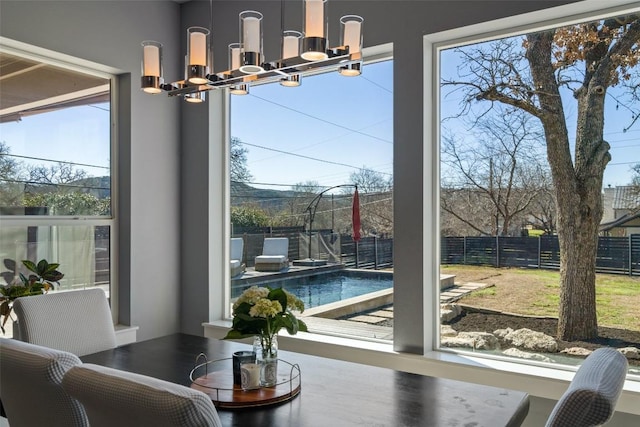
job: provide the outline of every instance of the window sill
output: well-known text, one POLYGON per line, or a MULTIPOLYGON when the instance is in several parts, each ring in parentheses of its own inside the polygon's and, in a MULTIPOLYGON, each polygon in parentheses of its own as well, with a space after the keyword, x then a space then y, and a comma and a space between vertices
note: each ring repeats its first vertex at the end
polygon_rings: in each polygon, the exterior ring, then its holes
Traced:
MULTIPOLYGON (((525 391, 530 395, 555 400, 559 399, 573 377, 573 371, 512 362, 439 351, 431 351, 423 356, 414 354, 395 352, 391 344, 307 333, 300 333, 295 336, 290 336, 285 333, 278 336, 280 349, 318 356, 383 367, 412 373, 525 391)), ((616 409, 622 412, 640 415, 640 408, 637 403, 640 398, 640 381, 627 380, 616 409)), ((221 339, 225 336, 231 325, 230 321, 221 320, 203 324, 205 337, 221 339)))
POLYGON ((134 326, 122 325, 119 324, 115 326, 116 343, 118 347, 119 346, 136 342, 137 338, 137 331, 139 328, 138 326, 134 326))

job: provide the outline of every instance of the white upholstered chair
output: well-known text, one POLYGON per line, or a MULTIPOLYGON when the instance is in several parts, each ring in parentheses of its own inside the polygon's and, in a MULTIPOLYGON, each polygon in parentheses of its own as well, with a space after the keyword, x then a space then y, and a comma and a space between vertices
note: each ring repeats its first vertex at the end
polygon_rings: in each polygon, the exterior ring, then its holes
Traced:
POLYGON ((262 255, 255 257, 255 271, 279 271, 287 267, 289 263, 288 256, 288 249, 289 243, 288 238, 284 237, 279 238, 264 238, 262 255))
POLYGON ((82 364, 69 370, 63 380, 63 387, 72 396, 82 403, 87 413, 91 427, 146 427, 220 427, 221 423, 211 398, 202 392, 183 386, 150 377, 92 364, 82 364))
POLYGON ((98 287, 84 290, 64 292, 55 292, 34 296, 22 297, 15 300, 13 307, 18 320, 20 339, 27 342, 69 352, 81 356, 117 347, 115 333, 110 310, 106 296, 103 290, 98 287))
POLYGON ((241 238, 230 238, 230 274, 232 278, 239 275, 245 271, 246 266, 243 262, 242 264, 244 245, 244 240, 241 238))
POLYGON ((628 367, 628 363, 624 355, 612 348, 601 348, 596 350, 588 356, 579 368, 569 386, 554 408, 547 422, 545 427, 588 427, 601 425, 608 421, 614 413, 615 407, 623 387, 628 367))
POLYGON ((81 364, 80 359, 73 354, 12 339, 0 338, 0 398, 11 427, 31 427, 36 426, 59 427, 81 427, 90 425, 81 404, 66 393, 62 386, 62 378, 71 367, 81 364))

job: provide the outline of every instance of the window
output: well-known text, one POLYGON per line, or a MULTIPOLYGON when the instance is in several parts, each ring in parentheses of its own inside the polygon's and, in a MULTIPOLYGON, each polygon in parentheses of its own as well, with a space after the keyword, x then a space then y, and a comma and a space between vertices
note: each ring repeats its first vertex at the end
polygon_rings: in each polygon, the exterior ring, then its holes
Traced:
POLYGON ((303 76, 301 87, 289 88, 275 84, 252 86, 248 96, 231 96, 230 108, 231 124, 231 237, 242 239, 241 263, 246 264, 246 271, 231 276, 231 300, 252 285, 277 287, 281 285, 301 297, 306 307, 304 319, 312 332, 344 335, 379 340, 392 340, 393 202, 393 108, 391 52, 377 57, 368 57, 361 76, 348 79, 336 72, 303 76), (264 239, 270 237, 287 237, 289 266, 275 271, 255 271, 255 258, 262 254, 264 239), (353 236, 353 205, 356 186, 359 194, 361 240, 355 242, 353 236), (356 310, 352 297, 367 300, 369 308, 356 310), (338 319, 349 321, 338 328, 338 319))
MULTIPOLYGON (((633 41, 634 50, 612 60, 619 63, 606 88, 594 84, 586 90, 580 88, 600 66, 598 55, 588 56, 592 64, 585 65, 583 43, 598 41, 607 49, 621 40, 640 19, 637 8, 567 18, 562 24, 530 26, 525 32, 497 31, 490 35, 460 30, 458 37, 440 41, 434 49, 439 79, 438 129, 440 150, 440 241, 442 322, 441 347, 531 360, 544 363, 575 364, 581 360, 575 347, 591 350, 600 345, 640 347, 640 324, 636 315, 640 292, 640 282, 634 269, 633 237, 623 228, 634 226, 630 211, 638 208, 637 189, 640 152, 630 143, 639 133, 638 43, 633 41), (551 58, 556 84, 543 79, 545 58, 551 58), (523 327, 548 335, 533 345, 533 337, 523 338, 523 327), (594 299, 583 296, 594 282, 588 272, 596 273, 594 299), (598 231, 616 229, 622 237, 597 236, 598 231), (596 262, 573 269, 580 260, 589 259, 592 254, 596 262), (551 51, 543 51, 546 34, 552 37, 551 51), (561 251, 568 274, 558 272, 561 251), (603 125, 605 145, 594 130, 603 125), (565 111, 551 120, 547 111, 565 111), (597 105, 603 105, 604 115, 597 115, 597 105), (582 306, 580 313, 572 313, 571 307, 582 306), (557 87, 560 97, 548 96, 557 87), (596 317, 598 328, 590 327, 596 317)), ((631 360, 630 373, 640 373, 640 367, 631 360)))
POLYGON ((60 264, 58 270, 64 274, 55 292, 101 285, 110 294, 112 273, 110 256, 114 222, 113 218, 111 161, 112 157, 111 130, 111 76, 70 66, 19 51, 0 51, 2 82, 0 86, 0 223, 0 258, 2 262, 2 285, 18 279, 20 273, 29 274, 20 261, 29 260, 37 263, 41 259, 60 264))

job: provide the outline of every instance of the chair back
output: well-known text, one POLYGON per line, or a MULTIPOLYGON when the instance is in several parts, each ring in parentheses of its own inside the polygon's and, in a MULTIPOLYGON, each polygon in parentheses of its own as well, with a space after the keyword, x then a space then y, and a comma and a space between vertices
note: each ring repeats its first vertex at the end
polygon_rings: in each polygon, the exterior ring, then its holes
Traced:
POLYGON ((231 238, 230 245, 230 258, 231 260, 235 260, 242 261, 243 257, 243 250, 244 242, 242 238, 231 238))
POLYGON ((266 238, 264 239, 262 255, 272 256, 276 256, 281 255, 287 257, 288 253, 289 239, 286 237, 281 237, 279 238, 266 238))
POLYGON ((62 386, 63 375, 72 367, 81 364, 80 359, 73 354, 12 339, 0 338, 0 398, 11 427, 49 426, 54 427, 82 427, 90 425, 81 404, 66 393, 62 386))
POLYGON ((610 419, 614 412, 615 407, 623 387, 628 367, 628 363, 624 355, 612 348, 600 348, 589 355, 577 371, 567 390, 559 400, 553 410, 547 422, 546 427, 585 427, 602 425, 610 419))
POLYGON ((202 392, 183 386, 150 377, 91 364, 82 364, 69 370, 63 380, 63 386, 67 392, 83 404, 92 427, 146 427, 220 427, 221 423, 211 398, 202 392))
POLYGON ((14 302, 13 308, 17 316, 20 336, 21 340, 31 343, 73 353, 78 356, 82 356, 116 347, 115 332, 110 310, 106 296, 103 290, 98 287, 84 290, 64 292, 56 292, 40 295, 17 298, 14 302))

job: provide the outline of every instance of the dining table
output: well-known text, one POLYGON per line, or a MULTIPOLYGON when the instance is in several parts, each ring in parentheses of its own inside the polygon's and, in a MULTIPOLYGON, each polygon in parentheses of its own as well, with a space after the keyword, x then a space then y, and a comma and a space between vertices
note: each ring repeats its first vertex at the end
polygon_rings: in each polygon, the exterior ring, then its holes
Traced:
MULTIPOLYGON (((227 407, 218 404, 218 412, 223 426, 306 427, 388 426, 393 427, 409 426, 440 427, 487 427, 520 426, 528 414, 529 398, 525 392, 436 377, 415 374, 392 369, 287 351, 279 350, 278 355, 282 367, 294 367, 292 393, 279 402, 249 407, 227 407)), ((231 378, 233 373, 216 371, 212 365, 232 358, 233 351, 252 350, 248 344, 179 333, 134 343, 81 357, 82 362, 97 364, 153 377, 202 390, 193 380, 210 375, 208 367, 219 374, 231 378)), ((234 390, 236 396, 246 392, 234 390)), ((216 403, 216 393, 211 400, 216 403)))

